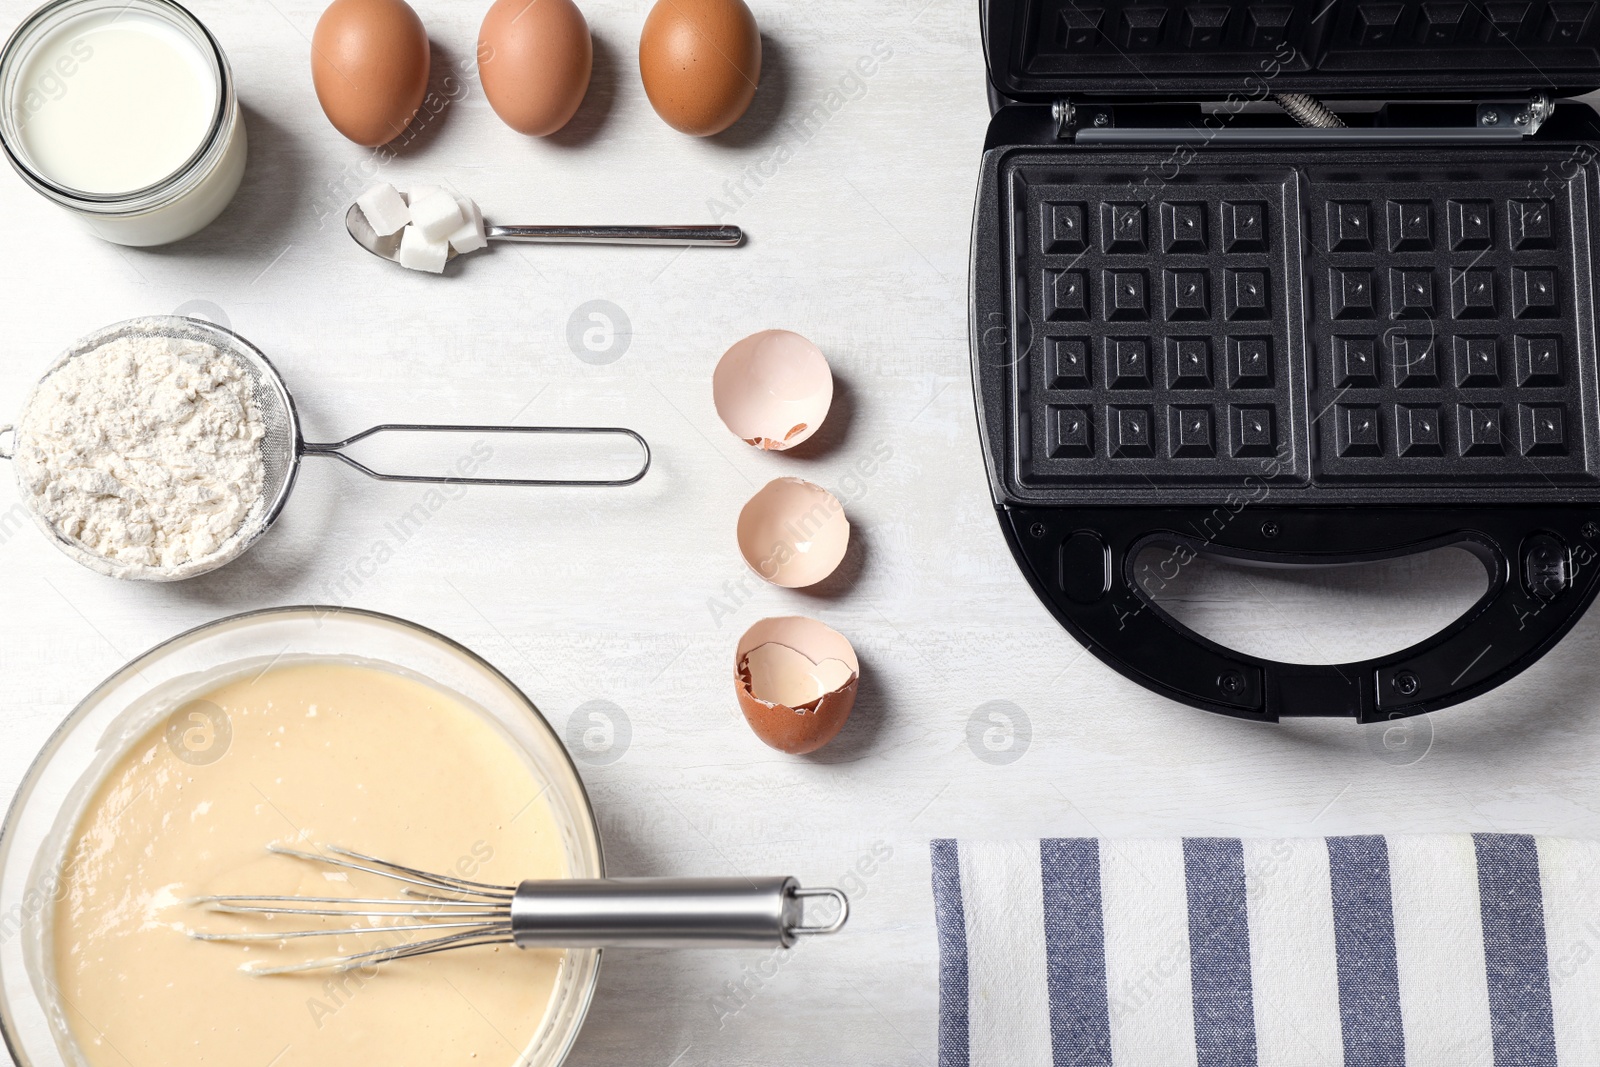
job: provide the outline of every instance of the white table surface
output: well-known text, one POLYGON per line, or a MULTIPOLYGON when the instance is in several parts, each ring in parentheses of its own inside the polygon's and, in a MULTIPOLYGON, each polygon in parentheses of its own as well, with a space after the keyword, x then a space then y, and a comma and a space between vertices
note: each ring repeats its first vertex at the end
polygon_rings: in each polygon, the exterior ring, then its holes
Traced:
MULTIPOLYGON (((424 497, 417 487, 376 484, 332 462, 308 462, 282 523, 249 555, 218 573, 172 587, 117 583, 73 566, 27 523, 8 478, 0 489, 0 790, 9 795, 50 730, 81 697, 124 660, 185 628, 256 606, 344 602, 409 618, 467 643, 519 682, 560 730, 591 700, 623 709, 632 739, 618 759, 585 763, 614 874, 792 873, 813 884, 837 883, 861 862, 849 931, 772 963, 768 953, 613 953, 572 1063, 929 1063, 936 1054, 936 961, 926 843, 932 836, 1267 834, 1494 829, 1580 835, 1600 832, 1600 615, 1592 614, 1533 669, 1488 696, 1417 722, 1395 751, 1346 722, 1240 723, 1165 702, 1100 666, 1048 617, 1013 564, 993 514, 980 458, 967 365, 966 264, 973 189, 987 113, 975 4, 961 0, 751 1, 765 34, 764 83, 750 116, 726 136, 703 142, 675 134, 652 114, 637 78, 636 43, 647 0, 584 0, 597 39, 594 86, 571 128, 542 143, 513 134, 492 115, 470 71, 442 89, 456 96, 412 147, 380 169, 388 181, 449 181, 503 221, 710 222, 718 199, 751 237, 738 252, 499 247, 443 279, 406 273, 359 254, 337 222, 370 153, 341 139, 317 108, 306 59, 321 0, 194 0, 232 59, 252 143, 245 185, 222 219, 195 239, 158 251, 123 250, 82 235, 8 172, 2 176, 0 404, 18 408, 33 378, 77 335, 124 317, 185 309, 223 318, 275 359, 295 392, 311 439, 338 438, 378 421, 622 423, 649 436, 656 468, 639 486, 610 491, 475 489, 445 503, 403 544, 388 527, 424 497), (730 676, 734 640, 756 618, 798 611, 847 633, 864 661, 860 701, 844 735, 816 759, 789 758, 762 747, 738 717, 730 676), (797 329, 824 347, 842 387, 822 444, 800 456, 758 454, 721 428, 710 401, 711 367, 732 340, 769 326, 797 329), (846 576, 820 595, 745 584, 732 536, 739 506, 768 477, 798 473, 842 492, 856 537, 846 576), (607 366, 581 362, 566 342, 569 316, 594 298, 618 304, 633 325, 628 351, 607 366), (988 701, 1011 701, 1032 730, 1020 759, 979 759, 968 743, 969 718, 988 701), (892 52, 869 79, 851 74, 876 45, 892 52), (876 449, 891 453, 867 478, 845 481, 876 449), (804 135, 792 123, 821 105, 825 118, 804 135)), ((1436 557, 1343 577, 1252 577, 1254 585, 1195 568, 1179 604, 1255 649, 1332 661, 1409 644, 1476 595, 1474 567, 1436 557)), ((483 5, 420 0, 439 69, 471 56, 483 5)), ((4 0, 7 26, 33 5, 4 0)))

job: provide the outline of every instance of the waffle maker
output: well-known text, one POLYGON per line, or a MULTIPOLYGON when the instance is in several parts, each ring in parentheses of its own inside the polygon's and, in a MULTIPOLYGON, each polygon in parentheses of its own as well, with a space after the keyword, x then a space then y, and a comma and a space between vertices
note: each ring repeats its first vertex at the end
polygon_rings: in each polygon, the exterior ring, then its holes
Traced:
POLYGON ((1293 715, 1350 715, 1363 723, 1428 712, 1485 692, 1528 667, 1568 631, 1595 596, 1600 572, 1600 449, 1592 249, 1600 235, 1600 125, 1589 106, 1561 99, 1600 88, 1600 3, 1574 0, 1265 0, 984 0, 982 12, 991 106, 973 229, 970 330, 979 426, 1000 523, 1023 573, 1058 620, 1101 660, 1147 688, 1199 708, 1262 721, 1293 715), (1279 566, 1342 564, 1398 556, 1448 545, 1469 549, 1490 573, 1486 594, 1445 630, 1395 654, 1339 665, 1281 664, 1222 648, 1175 621, 1151 597, 1196 555, 1279 566))

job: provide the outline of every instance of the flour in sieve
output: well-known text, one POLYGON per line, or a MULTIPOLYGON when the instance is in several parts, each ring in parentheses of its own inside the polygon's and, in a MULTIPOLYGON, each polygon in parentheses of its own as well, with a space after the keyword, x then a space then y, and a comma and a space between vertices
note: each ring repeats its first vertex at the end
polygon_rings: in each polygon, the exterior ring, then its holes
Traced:
POLYGON ((264 468, 259 448, 264 428, 249 378, 233 358, 207 343, 185 339, 135 336, 119 338, 64 362, 38 386, 17 430, 17 455, 23 487, 39 517, 62 536, 111 563, 110 572, 180 571, 221 551, 263 505, 264 468))

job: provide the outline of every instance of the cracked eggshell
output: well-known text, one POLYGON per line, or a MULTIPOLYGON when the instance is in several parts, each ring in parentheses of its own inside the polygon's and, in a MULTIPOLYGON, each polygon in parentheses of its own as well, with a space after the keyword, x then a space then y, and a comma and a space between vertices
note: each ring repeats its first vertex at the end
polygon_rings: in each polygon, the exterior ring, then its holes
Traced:
POLYGON ((719 361, 713 376, 713 400, 720 418, 734 434, 759 449, 781 451, 794 447, 812 436, 827 416, 833 395, 833 380, 828 363, 820 348, 800 334, 785 330, 766 330, 747 337, 730 347, 719 361))
POLYGON ((838 735, 849 717, 857 695, 860 667, 852 645, 842 634, 813 619, 796 616, 762 619, 745 632, 736 647, 735 682, 740 708, 753 731, 768 746, 794 755, 817 751, 838 735))
POLYGON ((746 502, 738 518, 737 535, 740 551, 747 564, 764 580, 784 588, 803 588, 825 580, 838 567, 848 548, 850 529, 842 504, 826 489, 798 477, 780 477, 770 482, 746 502))

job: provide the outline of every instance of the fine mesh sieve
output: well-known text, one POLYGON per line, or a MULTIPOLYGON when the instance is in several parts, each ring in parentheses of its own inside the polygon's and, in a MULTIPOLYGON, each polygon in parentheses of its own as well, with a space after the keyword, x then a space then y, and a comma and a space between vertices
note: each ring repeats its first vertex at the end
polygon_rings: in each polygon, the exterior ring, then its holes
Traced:
MULTIPOLYGON (((293 399, 277 370, 258 348, 231 330, 205 320, 176 316, 148 316, 115 323, 81 338, 48 369, 40 385, 72 360, 124 338, 151 338, 202 343, 231 359, 247 377, 263 428, 259 449, 264 473, 261 496, 238 530, 207 555, 170 567, 128 563, 99 554, 55 527, 40 511, 32 492, 19 481, 20 495, 33 517, 58 548, 86 567, 111 577, 150 581, 173 581, 198 576, 231 562, 253 545, 278 518, 294 484, 300 458, 306 455, 332 456, 373 479, 384 481, 460 485, 622 487, 641 481, 652 465, 649 444, 634 430, 617 427, 583 427, 385 423, 333 443, 308 443, 302 438, 293 399), (639 445, 643 459, 636 473, 621 479, 498 478, 398 474, 375 471, 341 450, 383 432, 425 432, 533 435, 607 435, 628 437, 639 445)), ((11 459, 22 445, 20 430, 41 393, 36 385, 17 425, 0 427, 0 435, 12 437, 0 447, 0 458, 11 459)))

